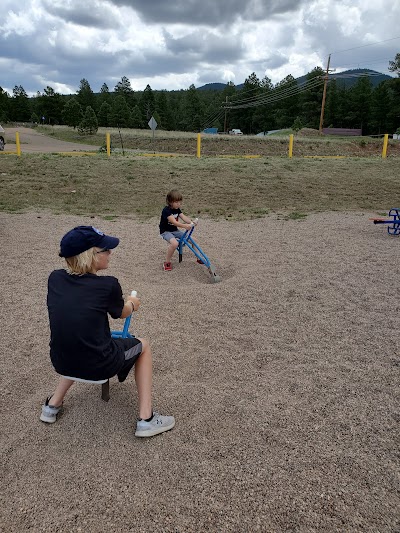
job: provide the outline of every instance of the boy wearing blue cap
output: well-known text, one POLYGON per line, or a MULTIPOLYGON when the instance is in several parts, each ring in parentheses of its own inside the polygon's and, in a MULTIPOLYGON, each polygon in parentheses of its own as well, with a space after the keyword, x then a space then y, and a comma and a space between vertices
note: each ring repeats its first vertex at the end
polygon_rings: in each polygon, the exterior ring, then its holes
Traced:
MULTIPOLYGON (((134 296, 129 296, 124 302, 121 287, 117 279, 112 276, 98 276, 97 272, 108 268, 112 250, 119 244, 119 239, 105 234, 93 226, 79 226, 65 234, 60 243, 60 256, 65 258, 67 265, 65 269, 54 271, 49 275, 47 301, 51 333, 50 344, 50 357, 56 372, 64 376, 92 380, 100 380, 118 376, 120 383, 125 380, 134 365, 139 401, 139 415, 135 435, 139 437, 149 437, 172 429, 176 423, 173 416, 162 416, 152 411, 152 356, 148 340, 140 338, 112 339, 108 319, 108 314, 113 318, 126 318, 140 307, 140 300, 134 296)), ((53 395, 49 396, 42 407, 41 420, 48 423, 55 423, 65 395, 75 381, 62 377, 53 395)))

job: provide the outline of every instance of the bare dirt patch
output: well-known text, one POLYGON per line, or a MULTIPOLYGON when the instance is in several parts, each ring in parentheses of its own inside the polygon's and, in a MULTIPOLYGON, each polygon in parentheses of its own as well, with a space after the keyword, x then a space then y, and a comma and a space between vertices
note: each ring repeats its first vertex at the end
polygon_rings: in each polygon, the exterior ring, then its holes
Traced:
POLYGON ((398 455, 399 299, 399 262, 394 259, 400 241, 367 220, 372 213, 319 213, 300 221, 278 220, 274 217, 242 222, 201 220, 197 238, 214 262, 224 281, 210 285, 206 271, 189 255, 168 274, 160 269, 165 249, 157 233, 157 218, 145 223, 119 218, 115 222, 82 216, 52 215, 44 211, 14 215, 0 212, 2 252, 2 365, 0 394, 2 421, 0 461, 2 476, 0 528, 7 532, 140 531, 174 532, 179 531, 370 531, 393 532, 399 530, 398 455), (64 415, 51 428, 39 422, 40 404, 57 382, 48 357, 48 324, 45 304, 47 275, 63 263, 57 256, 59 239, 68 229, 79 224, 93 224, 121 238, 108 273, 118 277, 126 293, 135 287, 143 303, 133 322, 134 331, 151 339, 155 361, 154 406, 177 417, 175 430, 146 441, 133 438, 137 402, 133 382, 120 385, 112 379, 110 403, 100 401, 100 387, 75 385, 66 399, 64 415))
POLYGON ((6 128, 6 150, 15 150, 15 133, 19 131, 21 148, 22 153, 42 153, 84 151, 95 151, 98 147, 89 144, 81 143, 73 143, 59 140, 50 136, 41 133, 31 128, 18 127, 14 128, 6 128))

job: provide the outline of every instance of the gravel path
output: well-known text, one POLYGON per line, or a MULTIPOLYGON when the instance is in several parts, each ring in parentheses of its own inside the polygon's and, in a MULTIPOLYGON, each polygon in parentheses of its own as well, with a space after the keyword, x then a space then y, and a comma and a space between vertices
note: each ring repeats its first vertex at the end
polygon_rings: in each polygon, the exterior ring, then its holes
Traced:
POLYGON ((286 221, 273 218, 236 223, 201 220, 197 233, 198 241, 213 261, 224 281, 212 285, 204 268, 186 251, 183 262, 167 274, 160 269, 166 248, 157 234, 157 221, 143 223, 121 218, 113 222, 94 218, 51 215, 47 213, 0 214, 2 271, 1 402, 0 465, 1 469, 0 526, 1 532, 253 532, 400 531, 398 411, 398 383, 400 362, 399 331, 399 237, 388 237, 385 228, 368 222, 369 213, 333 213, 312 215, 301 221, 286 221), (58 380, 49 362, 46 284, 49 272, 63 264, 57 255, 59 238, 77 224, 92 224, 122 239, 107 273, 118 276, 126 294, 134 287, 143 303, 131 326, 136 333, 150 338, 155 360, 154 407, 177 418, 175 429, 149 440, 133 437, 137 404, 133 379, 119 385, 113 378, 109 404, 100 400, 100 387, 76 384, 67 396, 64 412, 55 425, 47 426, 39 421, 40 404, 58 380))
POLYGON ((5 129, 7 137, 6 138, 7 143, 4 150, 11 151, 16 150, 15 141, 15 133, 19 131, 21 150, 22 153, 44 153, 63 152, 86 151, 96 151, 99 147, 91 145, 66 142, 44 135, 31 128, 18 127, 16 128, 7 128, 5 129), (13 140, 13 144, 11 143, 11 139, 13 140))

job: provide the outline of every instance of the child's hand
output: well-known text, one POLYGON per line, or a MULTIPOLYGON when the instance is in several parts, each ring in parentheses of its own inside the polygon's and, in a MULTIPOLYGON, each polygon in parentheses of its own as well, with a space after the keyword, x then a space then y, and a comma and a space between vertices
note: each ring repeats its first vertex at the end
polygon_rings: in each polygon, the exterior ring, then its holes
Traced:
POLYGON ((139 298, 137 297, 132 296, 128 296, 127 301, 128 301, 132 302, 134 306, 134 310, 137 311, 139 308, 141 303, 139 298))
POLYGON ((189 224, 185 224, 184 227, 186 230, 190 230, 193 226, 193 223, 187 223, 189 224))

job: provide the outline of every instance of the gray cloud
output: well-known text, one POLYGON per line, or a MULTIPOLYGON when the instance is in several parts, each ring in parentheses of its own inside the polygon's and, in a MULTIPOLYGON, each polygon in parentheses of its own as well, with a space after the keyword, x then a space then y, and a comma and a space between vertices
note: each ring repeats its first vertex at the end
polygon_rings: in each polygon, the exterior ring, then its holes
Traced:
POLYGON ((173 54, 178 56, 182 54, 189 54, 201 61, 210 61, 219 63, 235 61, 243 57, 245 50, 240 39, 227 35, 216 35, 210 32, 206 32, 197 30, 186 36, 179 38, 174 38, 171 34, 164 30, 164 37, 167 50, 173 54))
POLYGON ((50 0, 43 0, 42 5, 49 14, 68 22, 86 27, 96 28, 101 30, 108 29, 117 29, 121 25, 110 8, 107 3, 91 2, 87 1, 79 5, 78 7, 70 5, 66 3, 62 5, 56 5, 50 0))
POLYGON ((278 52, 270 56, 264 61, 262 63, 262 68, 265 70, 271 70, 279 68, 286 64, 288 61, 288 57, 285 55, 278 52))
POLYGON ((111 0, 116 6, 129 6, 139 13, 144 20, 149 23, 174 23, 199 24, 207 26, 220 26, 230 24, 239 19, 247 21, 255 21, 264 20, 275 15, 297 10, 305 0, 190 0, 174 0, 173 2, 165 0, 111 0))

